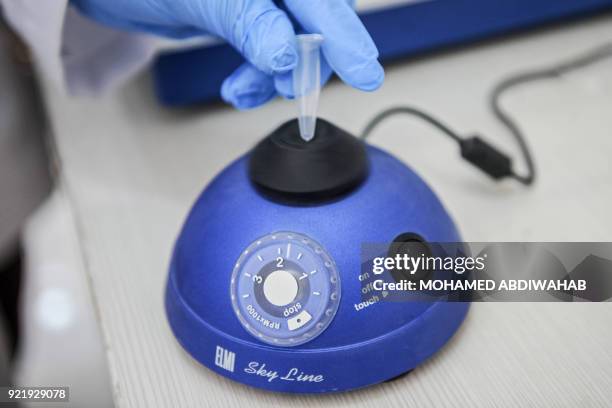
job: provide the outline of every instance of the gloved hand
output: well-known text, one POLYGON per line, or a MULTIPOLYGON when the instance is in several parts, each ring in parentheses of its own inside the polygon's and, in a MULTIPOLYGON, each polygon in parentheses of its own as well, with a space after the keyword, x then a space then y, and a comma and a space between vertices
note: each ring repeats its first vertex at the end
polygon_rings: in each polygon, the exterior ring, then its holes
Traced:
MULTIPOLYGON (((223 38, 240 51, 247 61, 224 81, 221 92, 223 99, 240 109, 248 109, 265 103, 278 93, 288 98, 292 98, 291 70, 296 66, 297 56, 294 41, 295 35, 293 27, 287 14, 276 6, 272 0, 70 0, 82 13, 103 24, 122 29, 142 31, 178 38, 207 34, 211 34, 223 38)), ((378 61, 378 52, 371 38, 350 5, 344 0, 284 0, 286 8, 306 32, 322 34, 325 39, 322 46, 322 82, 327 81, 333 69, 345 83, 362 90, 369 91, 379 88, 384 78, 384 72, 378 61)))

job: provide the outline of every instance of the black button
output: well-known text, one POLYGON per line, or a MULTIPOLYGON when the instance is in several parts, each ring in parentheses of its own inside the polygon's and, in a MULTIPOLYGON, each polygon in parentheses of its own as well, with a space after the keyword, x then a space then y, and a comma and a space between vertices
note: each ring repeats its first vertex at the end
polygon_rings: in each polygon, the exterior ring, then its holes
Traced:
MULTIPOLYGON (((425 259, 431 256, 432 252, 429 246, 422 237, 417 234, 411 233, 403 233, 396 237, 390 245, 388 252, 387 257, 392 258, 399 256, 402 258, 405 256, 413 258, 423 257, 425 259)), ((420 268, 413 272, 408 270, 396 268, 390 271, 393 278, 396 282, 408 280, 409 281, 416 281, 429 279, 433 271, 431 270, 420 268)))

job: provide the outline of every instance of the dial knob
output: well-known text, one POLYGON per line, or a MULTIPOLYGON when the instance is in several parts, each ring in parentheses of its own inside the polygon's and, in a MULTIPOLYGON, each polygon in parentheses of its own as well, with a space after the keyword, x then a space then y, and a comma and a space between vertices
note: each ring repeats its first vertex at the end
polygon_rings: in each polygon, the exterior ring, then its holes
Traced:
POLYGON ((245 329, 262 342, 280 346, 295 346, 311 340, 323 332, 332 321, 338 308, 340 297, 340 284, 338 272, 333 260, 321 245, 305 235, 293 232, 278 232, 261 237, 248 246, 240 256, 234 268, 231 279, 231 296, 234 312, 245 329))

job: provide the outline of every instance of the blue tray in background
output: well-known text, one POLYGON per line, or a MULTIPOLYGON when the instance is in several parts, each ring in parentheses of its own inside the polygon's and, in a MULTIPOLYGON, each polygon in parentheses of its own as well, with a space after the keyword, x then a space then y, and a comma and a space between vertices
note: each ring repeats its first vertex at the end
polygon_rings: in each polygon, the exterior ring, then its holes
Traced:
MULTIPOLYGON (((461 44, 531 28, 544 24, 590 15, 612 9, 612 0, 434 0, 425 2, 408 4, 380 10, 362 13, 361 18, 378 46, 382 63, 403 57, 454 45, 461 44)), ((153 67, 154 86, 158 98, 164 106, 184 106, 218 101, 221 83, 244 59, 226 43, 219 45, 164 53, 158 57, 153 67)))

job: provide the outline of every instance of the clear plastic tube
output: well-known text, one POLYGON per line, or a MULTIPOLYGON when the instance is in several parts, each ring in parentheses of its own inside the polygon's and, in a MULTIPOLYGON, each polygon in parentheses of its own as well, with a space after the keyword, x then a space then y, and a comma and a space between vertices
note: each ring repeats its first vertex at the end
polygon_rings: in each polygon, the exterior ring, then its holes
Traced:
POLYGON ((321 75, 320 70, 320 47, 323 40, 323 36, 319 34, 302 34, 296 36, 297 47, 299 59, 298 64, 293 71, 293 85, 295 98, 298 106, 298 119, 300 135, 302 139, 308 142, 314 137, 316 126, 317 112, 320 90, 321 75))

